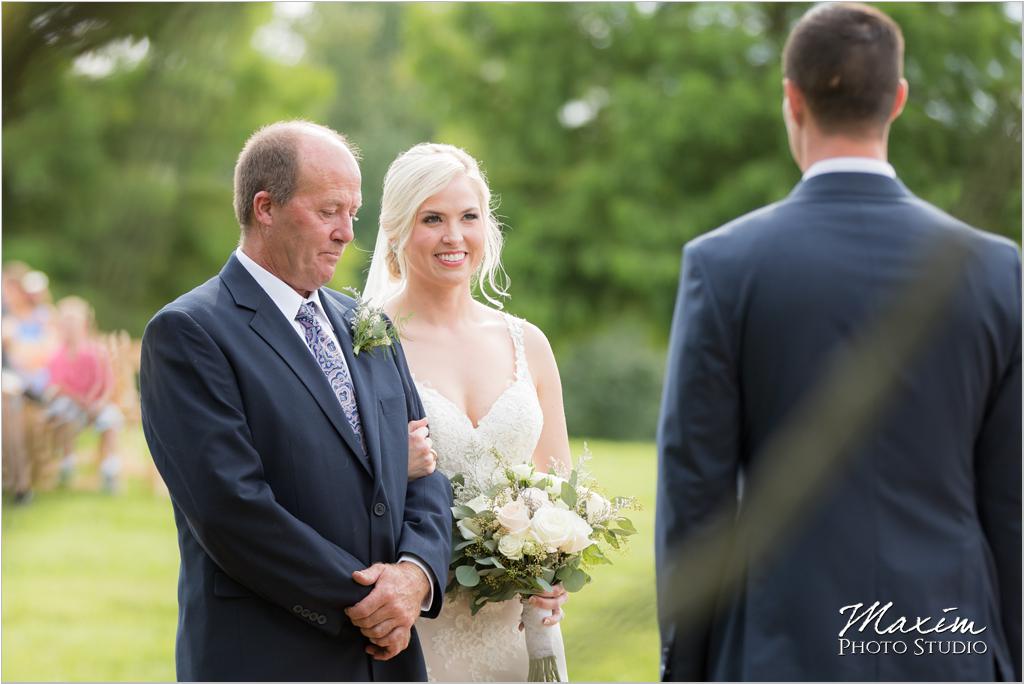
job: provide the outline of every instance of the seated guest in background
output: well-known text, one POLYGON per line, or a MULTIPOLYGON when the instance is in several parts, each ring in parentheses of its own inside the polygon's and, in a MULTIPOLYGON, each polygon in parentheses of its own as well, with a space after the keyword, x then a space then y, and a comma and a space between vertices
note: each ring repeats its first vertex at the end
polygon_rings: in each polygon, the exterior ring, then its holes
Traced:
POLYGON ((58 427, 58 444, 62 458, 61 471, 62 481, 66 483, 73 474, 75 464, 74 441, 83 428, 90 424, 99 432, 98 465, 104 490, 112 494, 117 489, 120 462, 116 453, 118 432, 123 423, 121 412, 110 400, 114 379, 110 363, 102 346, 95 340, 92 309, 88 303, 77 297, 67 297, 58 302, 58 322, 61 345, 48 362, 49 382, 47 393, 53 396, 46 413, 58 427))

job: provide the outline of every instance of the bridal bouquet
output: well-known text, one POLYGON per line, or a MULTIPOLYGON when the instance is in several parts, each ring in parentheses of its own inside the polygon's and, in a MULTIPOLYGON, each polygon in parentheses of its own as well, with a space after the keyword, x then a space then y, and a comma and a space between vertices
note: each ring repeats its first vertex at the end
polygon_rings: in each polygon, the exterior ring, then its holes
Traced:
POLYGON ((585 448, 583 456, 567 477, 537 471, 531 464, 507 465, 499 453, 493 452, 499 465, 491 480, 496 483, 485 491, 473 491, 460 474, 452 478, 454 492, 452 574, 448 591, 463 587, 472 595, 471 609, 474 615, 487 602, 502 602, 519 596, 523 602, 523 618, 530 661, 529 681, 559 681, 552 636, 541 621, 550 614, 524 601, 531 595, 550 592, 558 582, 569 592, 577 592, 591 580, 586 570, 590 566, 610 563, 603 550, 608 547, 619 548, 624 538, 636 533, 632 522, 620 512, 636 507, 634 499, 622 497, 606 498, 583 468, 589 453, 585 448))

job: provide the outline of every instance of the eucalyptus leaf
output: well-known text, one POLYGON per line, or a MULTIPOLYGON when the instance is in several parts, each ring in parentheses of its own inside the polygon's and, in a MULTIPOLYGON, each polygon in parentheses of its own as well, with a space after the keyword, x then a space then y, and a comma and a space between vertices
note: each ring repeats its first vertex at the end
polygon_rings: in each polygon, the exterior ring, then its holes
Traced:
POLYGON ((583 588, 583 587, 590 579, 587 573, 577 569, 573 571, 573 573, 562 582, 563 585, 567 592, 576 592, 583 588))
POLYGON ((578 500, 577 494, 575 488, 567 482, 563 482, 561 488, 561 499, 571 508, 575 508, 578 500))
POLYGON ((480 582, 480 576, 476 569, 467 565, 463 565, 456 568, 456 578, 461 586, 472 587, 477 586, 480 582))

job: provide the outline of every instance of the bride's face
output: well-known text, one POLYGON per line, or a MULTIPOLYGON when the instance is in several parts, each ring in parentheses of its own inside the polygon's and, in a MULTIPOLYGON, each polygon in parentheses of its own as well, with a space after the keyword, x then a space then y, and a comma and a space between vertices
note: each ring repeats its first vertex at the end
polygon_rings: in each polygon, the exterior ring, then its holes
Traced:
POLYGON ((470 180, 465 175, 459 175, 443 190, 427 199, 418 209, 410 238, 405 247, 405 255, 410 280, 422 280, 436 284, 463 285, 469 282, 483 255, 485 222, 479 199, 470 180))

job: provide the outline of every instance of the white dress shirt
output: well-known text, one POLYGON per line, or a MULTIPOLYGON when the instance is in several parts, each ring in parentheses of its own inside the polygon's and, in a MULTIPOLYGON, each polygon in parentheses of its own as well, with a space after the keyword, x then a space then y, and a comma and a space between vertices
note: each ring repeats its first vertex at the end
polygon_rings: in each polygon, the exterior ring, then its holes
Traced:
MULTIPOLYGON (((340 344, 320 298, 319 290, 312 291, 308 297, 303 297, 289 285, 268 271, 243 252, 240 246, 234 253, 242 265, 264 291, 289 322, 309 352, 313 354, 306 341, 304 329, 296 319, 302 306, 307 302, 313 302, 320 327, 340 351, 340 344)), ((421 607, 421 611, 428 611, 433 602, 433 574, 429 567, 418 558, 410 554, 404 554, 400 557, 399 562, 407 561, 419 567, 427 576, 429 588, 428 594, 421 607)), ((341 354, 340 361, 348 368, 346 359, 341 354)))
POLYGON ((811 165, 804 173, 801 179, 805 181, 815 176, 830 173, 850 172, 857 173, 867 173, 881 175, 896 179, 895 169, 888 162, 874 158, 862 157, 835 157, 818 161, 811 165))

